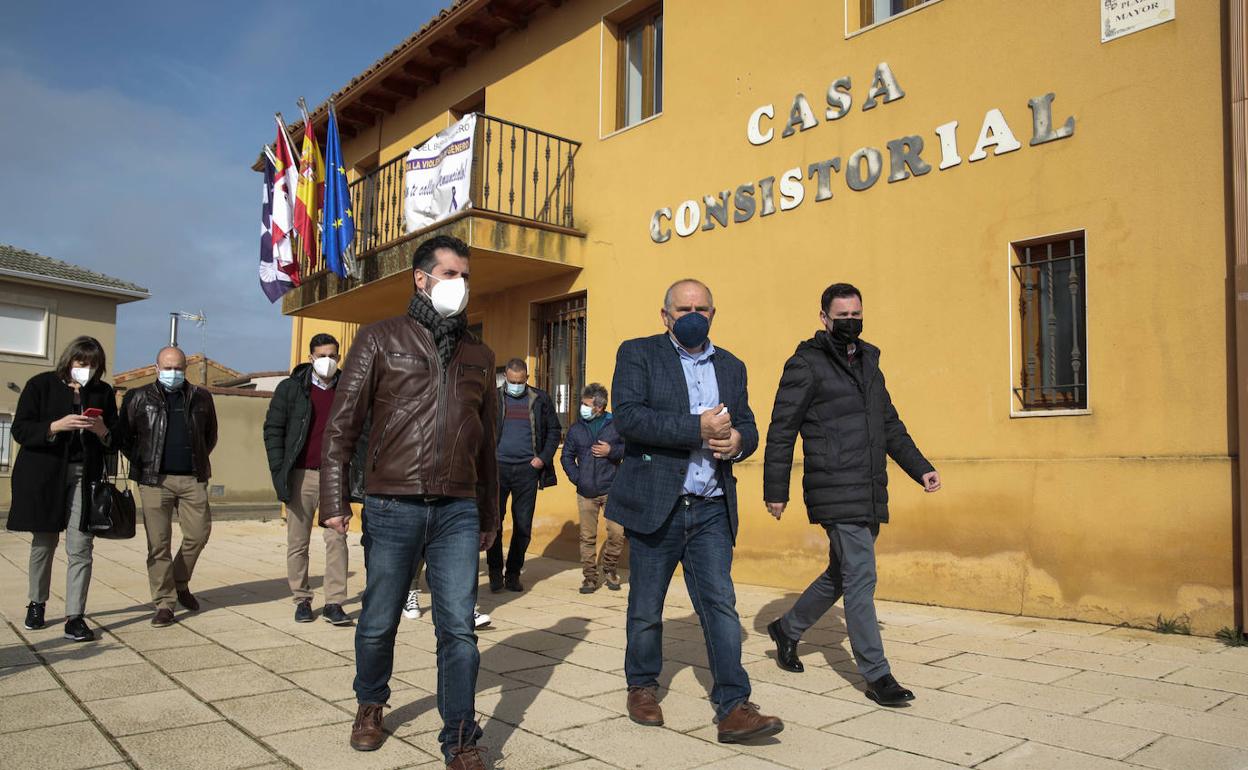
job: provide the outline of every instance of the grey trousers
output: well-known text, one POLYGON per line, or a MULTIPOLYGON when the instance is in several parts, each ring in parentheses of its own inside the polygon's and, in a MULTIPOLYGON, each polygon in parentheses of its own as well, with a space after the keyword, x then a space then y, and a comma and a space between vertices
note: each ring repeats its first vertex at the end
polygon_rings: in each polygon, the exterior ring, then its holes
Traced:
MULTIPOLYGON (((70 513, 66 531, 66 551, 68 563, 65 597, 67 618, 84 615, 92 569, 93 535, 80 531, 82 508, 81 486, 83 471, 82 464, 69 464, 68 469, 65 493, 70 513)), ((44 603, 49 599, 52 568, 60 534, 56 532, 33 532, 28 569, 29 601, 35 603, 44 603)))
POLYGON ((851 646, 860 673, 869 683, 891 672, 884 652, 874 602, 874 595, 877 579, 874 545, 879 529, 877 525, 839 523, 825 526, 829 539, 829 566, 808 587, 781 620, 781 630, 791 639, 798 639, 813 625, 843 596, 846 625, 851 646))

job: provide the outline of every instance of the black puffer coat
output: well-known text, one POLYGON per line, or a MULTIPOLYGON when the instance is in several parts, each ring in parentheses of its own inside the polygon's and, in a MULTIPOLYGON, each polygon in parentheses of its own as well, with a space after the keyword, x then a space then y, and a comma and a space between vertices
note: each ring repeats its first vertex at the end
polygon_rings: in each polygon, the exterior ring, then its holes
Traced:
POLYGON ((804 454, 803 497, 811 523, 880 523, 888 521, 886 457, 891 457, 917 483, 934 468, 916 447, 892 403, 879 365, 880 349, 862 341, 859 345, 860 366, 851 367, 843 353, 835 352, 830 335, 824 330, 802 343, 786 363, 778 389, 766 441, 764 465, 764 499, 769 502, 788 502, 795 437, 801 433, 804 454))

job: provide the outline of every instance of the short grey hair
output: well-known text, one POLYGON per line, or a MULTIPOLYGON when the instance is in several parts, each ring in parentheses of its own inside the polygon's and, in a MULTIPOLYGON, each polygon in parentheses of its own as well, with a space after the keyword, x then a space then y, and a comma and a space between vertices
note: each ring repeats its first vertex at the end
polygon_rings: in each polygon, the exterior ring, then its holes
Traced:
POLYGON ((664 301, 664 308, 670 310, 673 306, 673 293, 682 286, 692 284, 701 287, 707 294, 710 306, 714 308, 714 303, 712 293, 709 287, 700 280, 692 278, 686 278, 675 282, 666 290, 664 301))
POLYGON ((581 399, 592 398, 594 406, 601 408, 606 408, 608 401, 608 391, 602 384, 594 382, 588 385, 582 391, 581 399))

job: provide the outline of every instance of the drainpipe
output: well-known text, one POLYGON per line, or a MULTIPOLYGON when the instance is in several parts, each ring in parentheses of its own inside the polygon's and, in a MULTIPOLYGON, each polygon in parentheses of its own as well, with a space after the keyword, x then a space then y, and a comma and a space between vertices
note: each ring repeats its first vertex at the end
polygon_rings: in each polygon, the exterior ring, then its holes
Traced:
POLYGON ((1248 0, 1229 0, 1226 7, 1228 62, 1228 77, 1231 157, 1228 169, 1232 227, 1231 255, 1233 259, 1234 307, 1233 348, 1235 375, 1235 396, 1229 405, 1235 420, 1232 451, 1236 471, 1233 512, 1233 532, 1237 535, 1234 555, 1236 624, 1242 634, 1248 626, 1248 610, 1245 599, 1248 594, 1248 570, 1244 562, 1248 557, 1248 529, 1245 525, 1243 504, 1248 498, 1248 465, 1241 454, 1248 445, 1248 98, 1248 0))

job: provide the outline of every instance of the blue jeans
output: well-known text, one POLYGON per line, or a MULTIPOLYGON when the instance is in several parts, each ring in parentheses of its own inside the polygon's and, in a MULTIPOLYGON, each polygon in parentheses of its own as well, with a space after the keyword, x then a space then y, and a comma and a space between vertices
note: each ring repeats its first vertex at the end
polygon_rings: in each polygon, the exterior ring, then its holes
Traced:
POLYGON ((353 685, 359 703, 386 703, 390 695, 389 681, 393 670, 394 645, 401 612, 419 559, 425 558, 437 645, 437 706, 444 725, 438 737, 448 763, 452 747, 475 744, 482 733, 476 721, 475 692, 480 658, 473 624, 478 582, 479 516, 475 499, 451 498, 425 499, 369 495, 365 499, 362 523, 366 570, 366 584, 355 639, 357 674, 353 685))
POLYGON ((748 676, 741 664, 741 625, 735 607, 735 593, 730 571, 734 546, 726 502, 721 498, 680 498, 672 514, 658 531, 647 535, 626 529, 630 550, 630 564, 625 671, 629 687, 656 687, 662 666, 662 616, 665 597, 677 563, 683 566, 686 585, 701 623, 714 684, 710 695, 720 719, 749 697, 751 691, 748 676))

